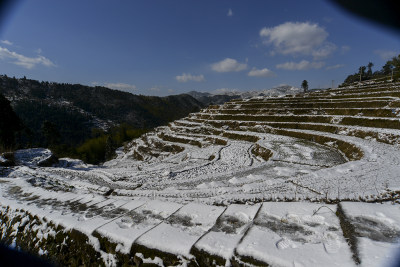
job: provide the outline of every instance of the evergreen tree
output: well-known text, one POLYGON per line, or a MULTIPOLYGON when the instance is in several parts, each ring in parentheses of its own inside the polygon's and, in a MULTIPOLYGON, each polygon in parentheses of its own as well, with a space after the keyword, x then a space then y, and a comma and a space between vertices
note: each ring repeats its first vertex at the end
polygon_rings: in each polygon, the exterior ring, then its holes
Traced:
POLYGON ((303 80, 302 85, 301 83, 301 87, 304 91, 305 94, 308 90, 308 81, 307 80, 303 80))
POLYGON ((364 80, 366 75, 365 74, 366 66, 360 66, 359 69, 359 73, 360 81, 364 80))
POLYGON ((389 61, 387 62, 390 64, 396 69, 399 70, 400 68, 400 53, 398 56, 394 57, 389 61))
POLYGON ((385 75, 390 75, 392 70, 394 67, 391 63, 387 62, 382 68, 382 73, 385 75))

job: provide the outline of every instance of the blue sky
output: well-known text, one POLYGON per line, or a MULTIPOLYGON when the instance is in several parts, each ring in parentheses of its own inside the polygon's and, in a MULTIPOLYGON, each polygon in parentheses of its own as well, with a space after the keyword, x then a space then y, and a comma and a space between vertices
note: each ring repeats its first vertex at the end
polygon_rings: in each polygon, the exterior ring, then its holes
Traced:
POLYGON ((261 90, 284 84, 300 87, 302 80, 308 80, 310 88, 330 87, 333 79, 336 86, 348 75, 357 71, 358 67, 372 61, 375 65, 373 69, 380 69, 388 59, 400 53, 400 34, 350 15, 328 1, 313 0, 301 1, 243 1, 205 0, 201 1, 181 0, 111 1, 107 0, 83 1, 21 0, 10 9, 0 28, 0 74, 39 80, 105 86, 144 95, 166 95, 184 93, 192 90, 212 92, 218 90, 261 90))

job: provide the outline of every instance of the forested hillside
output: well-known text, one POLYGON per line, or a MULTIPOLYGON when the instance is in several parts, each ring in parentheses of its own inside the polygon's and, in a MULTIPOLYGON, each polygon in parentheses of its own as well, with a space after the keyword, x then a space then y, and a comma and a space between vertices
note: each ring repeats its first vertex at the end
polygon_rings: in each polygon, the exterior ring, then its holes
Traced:
MULTIPOLYGON (((15 112, 21 120, 24 128, 17 136, 17 147, 44 146, 63 147, 63 151, 81 145, 90 138, 100 138, 106 140, 105 133, 123 130, 125 137, 134 131, 139 132, 159 126, 197 111, 204 105, 187 94, 163 97, 136 95, 103 87, 93 87, 76 84, 57 83, 32 80, 24 78, 18 79, 0 75, 0 91, 10 102, 15 112)), ((136 133, 131 136, 136 138, 136 133)))

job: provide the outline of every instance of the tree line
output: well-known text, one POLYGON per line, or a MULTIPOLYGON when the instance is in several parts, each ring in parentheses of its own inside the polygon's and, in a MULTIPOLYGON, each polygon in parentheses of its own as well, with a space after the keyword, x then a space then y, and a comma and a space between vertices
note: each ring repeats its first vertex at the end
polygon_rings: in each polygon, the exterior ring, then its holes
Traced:
POLYGON ((373 71, 372 68, 375 65, 371 62, 364 66, 360 66, 358 69, 358 72, 347 76, 343 83, 339 86, 344 86, 363 81, 380 79, 397 81, 400 77, 400 55, 398 55, 389 60, 384 64, 380 70, 373 71))

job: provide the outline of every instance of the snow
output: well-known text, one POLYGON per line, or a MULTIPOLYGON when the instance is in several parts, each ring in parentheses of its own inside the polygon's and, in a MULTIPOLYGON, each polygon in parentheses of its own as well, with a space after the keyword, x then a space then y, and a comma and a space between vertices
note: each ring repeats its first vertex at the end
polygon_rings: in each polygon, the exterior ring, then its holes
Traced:
POLYGON ((367 238, 359 238, 358 247, 360 251, 361 262, 360 266, 372 267, 393 266, 397 266, 394 264, 398 264, 398 261, 396 262, 393 260, 398 257, 400 249, 400 243, 394 244, 382 242, 377 242, 367 238))
POLYGON ((225 211, 218 220, 220 221, 215 226, 195 244, 195 248, 201 251, 205 251, 209 254, 219 256, 227 260, 229 260, 233 255, 234 250, 247 229, 250 225, 260 207, 260 204, 252 205, 241 205, 231 204, 225 211))
POLYGON ((140 257, 138 258, 142 259, 143 263, 146 264, 153 264, 159 266, 164 266, 162 259, 158 257, 154 257, 154 259, 149 258, 145 258, 143 254, 141 253, 136 253, 135 256, 140 257))
MULTIPOLYGON (((239 199, 250 200, 254 198, 271 199, 295 198, 300 199, 314 198, 363 199, 367 200, 381 197, 384 190, 400 188, 400 181, 396 175, 399 171, 400 155, 395 147, 385 144, 359 138, 318 132, 319 135, 331 137, 353 143, 364 151, 364 157, 359 161, 343 163, 343 157, 331 148, 310 142, 300 141, 294 138, 260 133, 250 133, 261 138, 258 144, 272 151, 273 157, 267 163, 251 154, 252 143, 232 140, 228 146, 189 147, 180 153, 145 163, 119 158, 105 168, 92 167, 80 168, 71 167, 43 168, 15 167, 8 177, 21 178, 50 189, 57 187, 62 190, 73 186, 75 190, 105 193, 112 187, 117 195, 136 197, 165 198, 171 201, 184 203, 193 200, 211 204, 239 199), (216 158, 211 161, 207 160, 211 154, 216 158), (168 170, 168 176, 162 175, 168 170)), ((313 131, 300 130, 290 130, 304 133, 317 134, 313 131)), ((228 131, 234 134, 238 131, 228 131)))
MULTIPOLYGON (((336 206, 309 202, 341 202, 346 215, 359 231, 357 238, 360 259, 363 266, 378 266, 393 258, 389 252, 399 247, 392 239, 385 240, 372 227, 367 231, 359 225, 360 220, 368 221, 395 233, 399 230, 400 164, 399 140, 400 129, 396 129, 399 98, 390 94, 399 90, 399 83, 391 87, 379 84, 370 92, 354 88, 347 88, 324 92, 305 94, 289 97, 261 97, 231 102, 212 109, 206 109, 151 132, 129 144, 127 150, 119 149, 116 158, 99 166, 86 164, 79 160, 63 158, 53 167, 39 167, 38 163, 52 155, 48 149, 32 149, 15 151, 18 166, 0 169, 0 206, 24 210, 68 229, 77 229, 90 237, 90 242, 100 251, 97 239, 93 235, 94 231, 117 245, 117 252, 128 253, 134 244, 192 259, 191 248, 227 260, 247 260, 246 255, 257 260, 277 265, 332 266, 354 266, 349 247, 345 241, 335 214, 336 206), (304 107, 296 108, 290 103, 315 103, 322 106, 333 103, 349 105, 345 109, 360 109, 350 113, 355 116, 327 115, 314 111, 306 115, 289 115, 308 111, 304 107), (346 117, 373 124, 377 119, 393 125, 391 129, 340 124, 346 117), (311 122, 273 122, 273 128, 265 121, 267 112, 283 118, 300 119, 305 116, 311 118, 311 122), (368 114, 382 110, 387 114, 387 110, 394 111, 389 117, 364 116, 359 106, 361 102, 370 105, 368 114), (343 151, 354 146, 362 152, 362 157, 350 161, 343 151), (240 114, 232 117, 251 116, 252 123, 246 120, 223 120, 221 115, 240 114), (274 131, 294 135, 310 135, 309 140, 274 134, 274 131), (253 151, 257 146, 272 155, 268 160, 253 151), (275 108, 256 111, 251 105, 264 103, 275 108), (346 200, 367 202, 388 201, 396 205, 344 202, 346 200), (334 133, 312 130, 320 127, 332 127, 334 133), (162 135, 179 138, 173 142, 163 140, 162 135), (243 140, 228 139, 228 135, 241 136, 243 140), (312 118, 325 119, 326 123, 313 122, 312 118), (319 143, 311 141, 320 137, 327 141, 319 143), (145 160, 141 161, 133 156, 138 152, 145 160), (172 146, 177 146, 183 150, 168 151, 172 146), (195 140, 201 147, 186 143, 195 140), (339 152, 338 145, 341 141, 345 142, 339 152), (374 91, 385 95, 381 97, 374 95, 374 91), (250 136, 259 140, 250 142, 250 136), (286 232, 279 229, 288 226, 286 232), (293 232, 290 227, 299 230, 293 232)), ((104 252, 103 258, 111 264, 117 263, 114 256, 104 252)), ((334 114, 334 110, 328 105, 325 109, 334 114)), ((50 233, 42 231, 40 238, 50 233)))
MULTIPOLYGON (((120 244, 118 248, 120 252, 127 254, 129 253, 133 242, 140 236, 156 226, 182 206, 180 204, 163 202, 158 200, 150 201, 136 208, 136 209, 129 205, 131 212, 126 213, 125 215, 102 226, 95 230, 100 234, 108 238, 113 242, 120 244)), ((126 204, 123 208, 127 208, 126 204)))
POLYGON ((31 167, 36 166, 36 165, 52 156, 52 152, 48 149, 40 148, 35 148, 31 149, 18 150, 14 153, 14 157, 17 164, 23 165, 31 167))
POLYGON ((266 96, 281 97, 286 95, 302 93, 302 89, 298 88, 288 85, 281 85, 276 87, 268 89, 261 90, 255 91, 248 91, 244 92, 234 89, 230 90, 226 89, 219 89, 212 93, 205 93, 194 91, 188 93, 195 98, 200 98, 203 96, 217 95, 238 96, 243 99, 246 100, 250 98, 256 99, 260 98, 264 98, 266 96))
MULTIPOLYGON (((75 202, 77 206, 86 203, 86 211, 75 213, 63 207, 56 206, 51 209, 46 205, 37 206, 34 201, 29 206, 3 195, 0 199, 1 204, 23 209, 27 208, 31 214, 40 216, 55 223, 59 223, 67 227, 76 229, 90 236, 94 230, 118 245, 116 250, 123 253, 129 253, 132 244, 138 244, 152 249, 183 256, 187 259, 193 258, 191 251, 193 246, 199 250, 228 260, 234 257, 242 258, 247 255, 259 261, 284 266, 290 266, 294 263, 306 266, 354 266, 348 246, 345 241, 336 214, 336 205, 331 205, 302 202, 264 202, 260 209, 260 204, 252 205, 241 205, 231 204, 227 208, 205 205, 192 202, 183 206, 176 203, 157 200, 139 200, 107 199, 94 195, 78 195, 71 193, 59 193, 59 200, 63 199, 65 204, 75 202), (78 220, 92 211, 91 206, 95 210, 104 207, 99 214, 85 220, 78 220), (117 210, 122 210, 116 216, 108 214, 117 210)), ((394 227, 400 227, 399 205, 342 202, 343 209, 354 217, 362 215, 394 227)), ((360 238, 359 247, 361 251, 362 264, 368 262, 364 266, 378 266, 373 264, 394 258, 388 253, 399 246, 395 244, 378 242, 365 238, 360 238)), ((45 194, 45 190, 38 188, 30 189, 37 194, 45 194)), ((110 254, 103 254, 105 260, 113 262, 110 254)), ((47 197, 57 197, 57 193, 53 192, 47 197)), ((22 219, 21 224, 28 220, 22 219)), ((96 244, 95 239, 90 242, 96 244)), ((2 190, 5 184, 1 183, 2 190)))
POLYGON ((159 225, 139 238, 135 243, 154 249, 174 254, 183 256, 187 258, 191 258, 190 250, 196 241, 207 231, 212 227, 225 208, 193 203, 189 203, 172 215, 167 222, 164 222, 159 225))
POLYGON ((254 221, 254 224, 236 249, 237 257, 251 257, 256 260, 275 266, 354 266, 351 257, 350 249, 342 235, 338 219, 335 215, 336 207, 333 205, 325 205, 309 203, 287 203, 264 203, 260 211, 254 221))
POLYGON ((370 204, 350 202, 342 202, 341 205, 347 218, 349 219, 350 223, 354 225, 356 234, 358 241, 358 249, 362 266, 388 266, 389 262, 400 252, 400 205, 382 204, 370 204))

